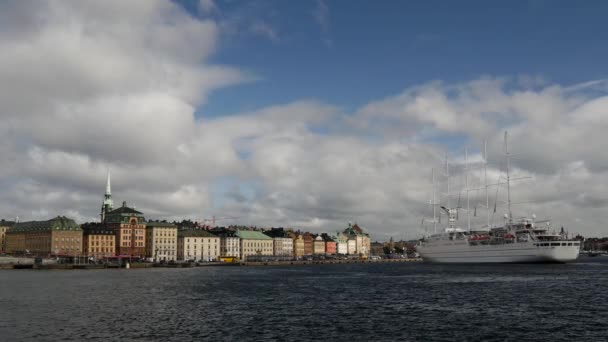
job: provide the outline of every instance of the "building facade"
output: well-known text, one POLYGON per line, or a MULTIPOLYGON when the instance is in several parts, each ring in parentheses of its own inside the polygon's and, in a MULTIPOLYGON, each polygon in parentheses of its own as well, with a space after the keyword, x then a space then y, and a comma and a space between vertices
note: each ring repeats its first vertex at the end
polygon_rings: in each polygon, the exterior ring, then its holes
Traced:
POLYGON ((83 255, 95 258, 99 260, 105 257, 111 257, 116 255, 114 230, 101 223, 88 223, 81 226, 83 233, 83 255))
POLYGON ((293 256, 294 251, 293 244, 293 240, 288 237, 273 237, 273 254, 276 256, 280 256, 289 257, 293 256))
POLYGON ((229 258, 240 258, 240 239, 236 235, 235 231, 222 228, 215 228, 211 230, 211 234, 212 233, 220 238, 220 257, 229 258))
POLYGON ((331 239, 325 239, 325 248, 326 252, 324 252, 328 255, 333 255, 337 254, 337 246, 336 242, 331 239))
POLYGON ((358 254, 365 257, 369 256, 371 249, 371 240, 369 234, 364 232, 362 228, 355 223, 354 225, 349 224, 348 228, 345 229, 344 232, 348 239, 348 244, 349 254, 358 254), (351 241, 354 241, 355 246, 353 252, 351 249, 351 241))
POLYGON ((273 256, 273 242, 272 238, 258 231, 238 230, 237 229, 236 234, 240 239, 240 253, 241 251, 240 260, 246 261, 248 256, 273 256))
POLYGON ((178 230, 177 251, 177 256, 178 260, 193 261, 215 261, 219 260, 220 254, 220 237, 216 236, 205 230, 199 229, 178 230))
POLYGON ((292 230, 286 230, 283 228, 272 228, 272 229, 265 231, 264 234, 270 236, 273 240, 273 253, 275 256, 288 257, 292 257, 294 252, 293 239, 289 235, 292 230))
POLYGON ((142 213, 134 209, 127 206, 126 202, 123 202, 122 206, 109 212, 105 213, 105 224, 114 231, 116 254, 121 256, 144 257, 146 253, 145 245, 146 237, 146 220, 142 213))
POLYGON ((178 237, 177 230, 177 226, 171 223, 165 222, 153 222, 151 221, 146 223, 146 244, 145 242, 146 257, 151 258, 154 262, 167 261, 177 261, 177 243, 178 237))
POLYGON ((320 255, 325 254, 325 242, 321 236, 322 235, 317 235, 314 240, 313 245, 313 254, 320 255))
POLYGON ((1 220, 0 221, 0 253, 5 253, 6 251, 6 233, 10 228, 14 226, 15 222, 11 221, 6 221, 3 219, 1 220))
POLYGON ((46 221, 33 221, 16 223, 13 227, 6 232, 6 249, 7 253, 18 254, 28 254, 40 256, 59 255, 79 256, 82 255, 82 240, 83 236, 81 227, 73 220, 64 216, 59 216, 46 221))
POLYGON ((292 239, 293 241, 293 248, 294 252, 293 256, 297 259, 301 259, 304 255, 304 242, 302 234, 295 234, 292 239))
POLYGON ((336 253, 339 255, 344 255, 348 254, 348 245, 347 243, 348 239, 346 235, 342 233, 338 233, 334 238, 334 241, 336 241, 336 253))
POLYGON ((314 239, 312 235, 309 233, 307 232, 302 235, 304 242, 304 255, 312 255, 313 253, 313 249, 314 239))

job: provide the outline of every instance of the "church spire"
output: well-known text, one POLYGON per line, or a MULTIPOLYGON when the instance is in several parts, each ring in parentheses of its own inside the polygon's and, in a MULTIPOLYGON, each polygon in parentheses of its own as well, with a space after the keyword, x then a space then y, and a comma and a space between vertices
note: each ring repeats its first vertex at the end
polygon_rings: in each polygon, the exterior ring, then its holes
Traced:
POLYGON ((111 195, 111 180, 110 169, 108 168, 107 178, 107 182, 105 195, 111 195))
POLYGON ((111 211, 112 211, 113 207, 113 202, 111 194, 111 184, 110 171, 108 168, 107 179, 106 190, 103 203, 102 204, 101 212, 100 214, 101 222, 105 222, 106 214, 111 211))

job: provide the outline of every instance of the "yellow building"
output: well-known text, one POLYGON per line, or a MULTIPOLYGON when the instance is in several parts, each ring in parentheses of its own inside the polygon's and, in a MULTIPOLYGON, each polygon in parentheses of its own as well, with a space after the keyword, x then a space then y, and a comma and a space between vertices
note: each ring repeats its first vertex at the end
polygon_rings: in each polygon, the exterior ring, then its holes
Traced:
POLYGON ((2 253, 6 252, 6 241, 5 237, 7 230, 8 230, 16 223, 11 221, 6 221, 3 219, 1 220, 0 221, 0 253, 2 253))
POLYGON ((102 259, 105 257, 111 257, 116 254, 115 243, 115 238, 114 231, 109 227, 101 223, 89 223, 82 225, 83 233, 83 254, 90 257, 94 257, 96 259, 102 259))
POLYGON ((165 222, 153 222, 151 221, 146 223, 146 257, 152 259, 156 262, 161 261, 173 261, 177 260, 177 243, 178 237, 177 226, 171 223, 165 222))
POLYGON ((241 260, 246 261, 248 256, 273 256, 273 242, 272 238, 258 231, 239 230, 235 233, 240 239, 240 244, 241 260))
POLYGON ((82 254, 82 230, 78 224, 73 220, 66 217, 59 216, 47 221, 33 221, 16 223, 11 229, 6 232, 6 243, 7 253, 20 254, 31 254, 40 256, 57 255, 65 255, 76 256, 82 254))
POLYGON ((300 234, 295 234, 293 237, 293 253, 294 258, 299 259, 303 257, 305 253, 304 252, 304 243, 303 236, 300 234))

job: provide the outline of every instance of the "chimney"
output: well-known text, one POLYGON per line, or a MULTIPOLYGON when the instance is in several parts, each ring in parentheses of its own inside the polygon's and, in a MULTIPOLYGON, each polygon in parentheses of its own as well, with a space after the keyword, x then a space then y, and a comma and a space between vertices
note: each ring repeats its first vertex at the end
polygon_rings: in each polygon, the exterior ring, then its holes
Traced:
POLYGON ((122 207, 126 207, 127 206, 127 202, 125 201, 123 201, 122 206, 122 207))

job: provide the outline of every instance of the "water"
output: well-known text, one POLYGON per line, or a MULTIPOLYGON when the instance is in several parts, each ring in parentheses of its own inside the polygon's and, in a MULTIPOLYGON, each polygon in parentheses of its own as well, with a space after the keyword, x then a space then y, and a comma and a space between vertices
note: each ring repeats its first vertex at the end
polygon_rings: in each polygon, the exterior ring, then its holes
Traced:
POLYGON ((86 340, 121 341, 261 340, 300 341, 522 341, 531 340, 572 341, 604 341, 608 339, 608 293, 608 257, 582 259, 580 263, 564 265, 462 265, 454 266, 408 263, 298 266, 294 267, 215 267, 187 269, 99 270, 67 271, 0 271, 0 341, 82 341, 86 340))

